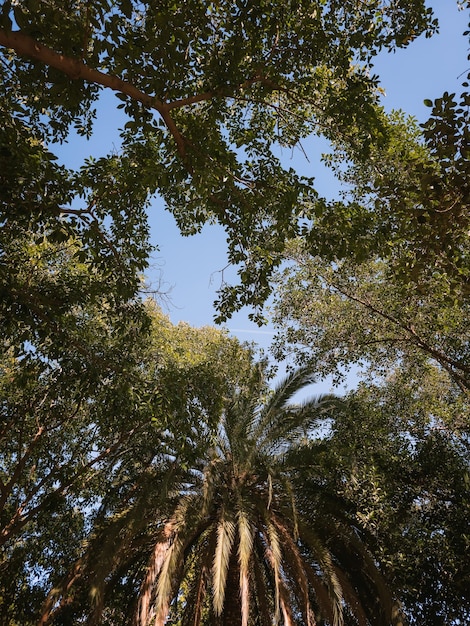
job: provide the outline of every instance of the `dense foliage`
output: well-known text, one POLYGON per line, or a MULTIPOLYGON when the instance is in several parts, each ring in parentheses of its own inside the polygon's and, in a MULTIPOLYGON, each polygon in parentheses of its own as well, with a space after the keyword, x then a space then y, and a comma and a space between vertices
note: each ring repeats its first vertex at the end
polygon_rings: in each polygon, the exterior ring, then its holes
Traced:
MULTIPOLYGON (((379 50, 403 46, 423 32, 429 35, 437 28, 431 10, 425 9, 423 0, 388 2, 373 0, 359 4, 354 0, 275 2, 138 2, 126 1, 64 2, 2 1, 0 15, 0 70, 3 82, 1 107, 12 136, 26 134, 19 144, 63 141, 72 127, 85 136, 92 132, 94 105, 103 89, 113 90, 129 119, 121 133, 123 154, 84 164, 75 185, 57 172, 54 178, 61 205, 53 207, 57 218, 83 233, 100 249, 104 237, 111 240, 117 250, 128 240, 128 259, 141 260, 142 233, 146 222, 142 208, 148 195, 159 192, 174 215, 183 234, 196 233, 205 222, 217 220, 227 231, 230 262, 239 268, 240 285, 223 287, 218 305, 221 320, 242 304, 262 304, 269 292, 269 277, 281 260, 285 240, 298 232, 300 218, 316 201, 313 179, 302 179, 291 169, 285 169, 277 156, 280 147, 292 147, 309 133, 360 138, 363 153, 384 131, 376 114, 377 80, 369 70, 371 60, 379 50)), ((45 188, 34 189, 36 202, 49 204, 45 188)), ((8 146, 16 145, 11 135, 8 146)))
POLYGON ((468 562, 470 558, 469 258, 468 82, 460 97, 446 93, 432 103, 430 119, 420 128, 401 114, 385 115, 378 105, 378 81, 370 67, 378 51, 404 46, 421 34, 430 35, 437 26, 422 0, 203 2, 5 0, 0 3, 0 473, 0 625, 118 624, 186 623, 362 625, 448 626, 470 621, 468 562), (285 262, 275 284, 274 319, 281 330, 273 348, 278 359, 293 351, 302 367, 271 393, 264 364, 255 365, 252 351, 215 329, 172 325, 152 301, 143 302, 140 291, 150 252, 146 208, 155 192, 163 197, 184 235, 198 232, 206 222, 218 221, 227 231, 229 260, 239 271, 239 285, 223 285, 218 302, 218 320, 248 303, 256 320, 273 286, 274 270, 285 262), (90 157, 75 172, 57 162, 58 148, 72 130, 87 137, 93 133, 94 108, 103 90, 112 90, 127 118, 118 150, 99 158, 90 157), (277 155, 311 134, 324 135, 333 147, 327 161, 350 191, 331 203, 317 196, 314 182, 285 167, 277 155), (296 406, 291 395, 310 380, 310 372, 342 379, 346 369, 360 366, 367 378, 343 400, 324 398, 296 406))
POLYGON ((185 325, 173 326, 150 301, 144 308, 147 329, 137 328, 129 315, 128 327, 115 329, 100 311, 84 310, 75 326, 81 351, 75 360, 72 343, 67 356, 61 362, 45 360, 34 352, 27 356, 16 357, 10 349, 4 353, 1 370, 2 427, 1 438, 1 484, 0 517, 2 521, 0 575, 0 623, 37 623, 41 606, 50 588, 59 581, 82 550, 95 518, 131 496, 136 477, 145 478, 157 459, 167 456, 170 449, 175 451, 175 462, 188 463, 195 453, 191 437, 197 422, 204 422, 210 428, 239 375, 249 371, 251 360, 250 350, 242 349, 238 342, 211 328, 193 329, 185 325), (90 360, 83 360, 84 350, 90 353, 90 360))
POLYGON ((324 456, 340 494, 344 491, 362 509, 359 514, 381 543, 382 560, 402 590, 400 596, 410 624, 442 625, 468 623, 470 612, 468 569, 469 554, 470 398, 469 224, 468 161, 469 140, 468 121, 468 75, 461 96, 445 93, 429 105, 432 115, 421 127, 398 112, 387 117, 389 143, 372 147, 367 160, 357 159, 357 152, 339 139, 327 160, 348 187, 342 200, 328 203, 314 226, 305 224, 303 235, 289 244, 286 267, 278 274, 273 317, 279 329, 273 348, 276 358, 292 357, 297 364, 309 365, 340 383, 352 375, 365 380, 351 396, 355 418, 334 423, 324 456))

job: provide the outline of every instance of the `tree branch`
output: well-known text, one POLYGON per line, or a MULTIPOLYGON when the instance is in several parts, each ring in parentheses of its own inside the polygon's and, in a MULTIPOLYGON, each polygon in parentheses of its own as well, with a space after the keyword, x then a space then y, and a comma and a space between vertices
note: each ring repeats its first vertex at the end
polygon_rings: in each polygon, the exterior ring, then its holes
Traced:
POLYGON ((52 497, 64 495, 74 483, 103 460, 115 452, 119 452, 119 446, 126 441, 129 440, 142 425, 141 424, 132 429, 121 434, 116 441, 91 459, 86 463, 70 477, 62 482, 58 479, 59 484, 49 492, 45 494, 43 498, 29 509, 27 508, 43 487, 49 482, 53 483, 55 478, 66 465, 56 465, 54 469, 38 483, 35 486, 26 496, 24 501, 19 505, 9 522, 0 531, 0 547, 13 536, 19 533, 26 524, 33 519, 36 514, 46 507, 48 502, 52 497))
POLYGON ((54 68, 67 75, 73 80, 81 80, 103 86, 126 95, 150 109, 156 110, 161 116, 174 139, 181 157, 185 158, 185 141, 169 113, 169 106, 157 98, 143 92, 130 83, 123 80, 116 76, 104 73, 89 66, 81 60, 72 58, 53 50, 20 31, 6 31, 0 28, 0 45, 13 50, 20 55, 34 59, 46 65, 54 68))
POLYGON ((451 376, 460 386, 468 392, 470 385, 466 377, 458 373, 458 371, 462 372, 466 374, 470 371, 466 365, 451 358, 441 351, 431 346, 421 337, 417 333, 413 325, 405 323, 373 305, 369 302, 351 294, 336 284, 329 281, 323 276, 320 276, 330 287, 347 298, 357 303, 390 322, 404 331, 410 336, 415 344, 435 359, 451 376))
POLYGON ((215 97, 227 97, 232 95, 236 92, 247 88, 256 83, 265 82, 266 79, 261 75, 257 75, 252 78, 245 81, 234 87, 230 86, 223 88, 205 92, 170 102, 164 105, 169 110, 186 106, 209 100, 215 97))

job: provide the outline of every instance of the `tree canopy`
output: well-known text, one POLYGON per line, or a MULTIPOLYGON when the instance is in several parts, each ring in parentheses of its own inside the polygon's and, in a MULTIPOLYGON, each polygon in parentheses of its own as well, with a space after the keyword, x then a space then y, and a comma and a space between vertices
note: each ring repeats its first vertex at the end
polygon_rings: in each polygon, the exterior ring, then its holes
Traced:
POLYGON ((470 617, 468 520, 470 505, 468 494, 470 471, 468 428, 465 436, 443 420, 443 409, 447 409, 447 416, 455 421, 462 409, 449 403, 437 384, 432 372, 422 379, 420 388, 411 382, 406 372, 399 372, 384 384, 363 383, 345 399, 349 410, 337 412, 322 448, 312 460, 311 473, 321 468, 333 491, 354 503, 360 524, 373 535, 377 542, 377 557, 401 600, 405 624, 416 625, 442 626, 467 622, 470 617))
POLYGON ((209 430, 222 409, 224 398, 230 395, 240 376, 250 371, 252 356, 250 350, 242 348, 237 341, 212 328, 193 329, 186 325, 173 326, 151 301, 144 307, 146 327, 139 327, 129 314, 125 328, 122 319, 118 328, 112 324, 119 312, 106 316, 99 306, 78 311, 73 322, 75 344, 69 338, 68 353, 60 360, 45 359, 39 351, 17 356, 10 348, 3 352, 0 370, 2 418, 0 458, 0 618, 2 624, 37 622, 45 595, 65 574, 72 561, 80 554, 100 505, 106 512, 131 495, 133 482, 139 476, 146 477, 156 461, 174 451, 176 463, 189 463, 196 453, 192 440, 196 424, 204 422, 209 430))
POLYGON ((446 387, 453 385, 468 395, 470 389, 469 348, 469 313, 467 300, 456 297, 448 277, 440 275, 427 278, 425 290, 418 290, 413 280, 407 283, 392 274, 388 263, 379 259, 359 263, 340 261, 333 265, 309 254, 303 242, 291 245, 291 265, 283 271, 275 297, 275 309, 274 320, 280 331, 275 339, 273 349, 278 358, 295 354, 298 363, 312 362, 325 375, 332 374, 338 383, 352 367, 362 368, 372 375, 385 377, 399 367, 407 371, 416 383, 431 361, 447 373, 448 380, 446 387))
POLYGON ((116 254, 127 241, 128 257, 141 266, 145 257, 143 206, 150 195, 158 191, 174 215, 183 234, 197 232, 208 221, 216 220, 226 228, 230 262, 239 268, 240 285, 227 285, 220 291, 219 320, 243 304, 259 305, 268 297, 271 272, 280 263, 285 240, 298 233, 299 219, 317 200, 313 182, 283 167, 277 155, 278 146, 293 146, 311 132, 346 139, 353 134, 364 151, 384 133, 376 111, 378 79, 368 71, 372 57, 381 49, 405 46, 423 32, 430 36, 437 24, 423 0, 390 3, 377 0, 358 4, 356 0, 324 2, 210 2, 160 3, 102 0, 94 2, 1 2, 0 30, 3 88, 1 102, 9 136, 2 155, 17 173, 16 158, 29 158, 30 147, 64 141, 71 127, 84 136, 92 132, 94 106, 104 88, 114 91, 129 119, 121 133, 123 154, 89 162, 72 177, 49 164, 50 154, 37 155, 29 167, 44 159, 42 172, 55 181, 56 197, 37 182, 27 202, 35 201, 34 220, 54 217, 61 222, 59 230, 70 227, 84 235, 98 255, 106 241, 116 254))
POLYGON ((397 367, 406 368, 418 384, 420 366, 432 362, 446 372, 453 384, 469 397, 469 321, 468 301, 470 268, 468 251, 469 233, 468 153, 469 147, 468 118, 468 82, 464 81, 460 97, 446 92, 434 102, 425 101, 432 108, 431 117, 420 126, 399 111, 384 117, 388 142, 371 146, 368 157, 363 159, 353 145, 337 137, 333 142, 333 152, 324 158, 347 186, 341 199, 324 203, 315 220, 304 224, 301 236, 289 243, 285 257, 288 262, 278 277, 273 317, 282 331, 275 343, 275 353, 279 358, 293 350, 300 362, 311 359, 325 372, 340 378, 351 365, 364 366, 376 374, 384 375, 397 367))
POLYGON ((340 139, 333 142, 333 153, 324 157, 347 187, 342 199, 324 203, 315 223, 306 223, 301 236, 287 245, 286 264, 277 277, 273 313, 279 331, 272 348, 277 358, 293 357, 296 364, 309 365, 340 383, 352 372, 364 380, 348 397, 352 412, 339 414, 330 431, 321 460, 329 466, 338 493, 346 493, 359 507, 359 517, 379 540, 382 562, 400 588, 404 611, 409 624, 459 624, 469 620, 468 585, 468 488, 470 471, 469 440, 470 427, 469 380, 468 242, 468 75, 459 96, 448 92, 427 105, 433 110, 421 127, 398 111, 387 117, 389 143, 372 146, 367 159, 358 158, 358 151, 340 139))
POLYGON ((399 113, 388 115, 378 106, 379 83, 371 68, 374 55, 408 45, 415 37, 432 35, 438 25, 422 0, 301 0, 294 2, 176 2, 7 0, 0 2, 0 329, 0 621, 2 625, 149 623, 269 623, 362 626, 399 624, 444 626, 469 620, 469 339, 468 82, 460 97, 446 93, 432 103, 430 118, 420 127, 399 113), (153 301, 141 298, 150 251, 147 210, 154 194, 161 194, 183 234, 197 233, 205 223, 218 222, 226 229, 229 262, 238 268, 239 285, 222 285, 217 305, 219 322, 245 304, 259 322, 263 303, 275 287, 274 319, 280 331, 274 347, 278 359, 294 350, 300 367, 271 393, 266 363, 256 363, 253 351, 217 329, 172 325, 153 301), (60 146, 74 132, 90 138, 98 100, 105 89, 116 94, 116 104, 127 116, 118 148, 73 170, 59 163, 60 146), (324 136, 333 148, 326 160, 350 191, 333 202, 320 197, 313 181, 284 166, 279 153, 313 134, 324 136), (310 381, 312 372, 343 378, 345 367, 367 369, 366 379, 342 401, 330 397, 296 404, 291 395, 310 381))

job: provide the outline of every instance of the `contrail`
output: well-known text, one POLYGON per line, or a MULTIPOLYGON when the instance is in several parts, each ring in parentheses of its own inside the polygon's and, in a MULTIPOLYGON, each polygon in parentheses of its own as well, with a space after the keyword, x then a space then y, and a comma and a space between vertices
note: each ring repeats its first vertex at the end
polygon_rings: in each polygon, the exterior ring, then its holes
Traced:
POLYGON ((276 330, 268 330, 248 329, 226 328, 230 332, 236 333, 236 332, 240 333, 244 333, 261 334, 271 335, 275 334, 276 330))

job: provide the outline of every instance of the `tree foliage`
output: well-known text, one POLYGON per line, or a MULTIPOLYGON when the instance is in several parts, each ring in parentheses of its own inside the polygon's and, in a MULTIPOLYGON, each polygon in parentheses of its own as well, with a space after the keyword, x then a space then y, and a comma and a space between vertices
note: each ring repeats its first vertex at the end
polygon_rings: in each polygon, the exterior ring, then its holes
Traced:
POLYGON ((413 380, 418 384, 422 369, 432 362, 446 372, 450 380, 445 386, 455 385, 467 394, 470 388, 469 351, 469 316, 468 303, 455 297, 451 282, 446 276, 440 275, 427 279, 426 291, 417 290, 413 282, 406 284, 390 271, 390 265, 383 261, 370 261, 359 264, 346 261, 332 265, 311 256, 301 241, 291 247, 291 265, 284 270, 276 296, 274 321, 281 330, 274 342, 274 353, 278 357, 294 352, 298 361, 314 363, 324 375, 332 374, 338 383, 352 367, 362 367, 372 375, 387 376, 397 367, 406 369, 413 380))
POLYGON ((446 371, 454 383, 465 393, 469 390, 468 282, 470 274, 468 250, 469 233, 468 152, 468 93, 465 89, 459 99, 448 92, 434 102, 431 117, 419 128, 414 121, 397 112, 386 118, 388 142, 374 145, 365 160, 355 146, 336 137, 333 153, 325 158, 347 187, 342 200, 324 203, 314 219, 304 225, 301 238, 291 244, 287 257, 291 261, 279 279, 274 316, 282 331, 276 346, 278 356, 294 348, 300 359, 310 358, 317 362, 325 373, 339 375, 342 367, 364 363, 373 371, 383 374, 393 366, 413 367, 430 360, 446 371))
POLYGON ((468 108, 470 95, 464 85, 465 91, 458 97, 454 94, 445 93, 433 103, 426 101, 432 108, 432 115, 420 128, 412 118, 406 118, 401 112, 393 112, 387 119, 389 140, 385 146, 373 146, 366 160, 361 159, 357 150, 340 142, 336 143, 335 152, 327 157, 328 162, 347 187, 343 202, 333 202, 314 224, 316 230, 304 233, 311 244, 312 252, 330 260, 346 258, 360 262, 377 256, 388 261, 392 272, 406 285, 413 285, 420 294, 432 291, 436 279, 447 281, 455 298, 463 303, 468 297, 469 268, 468 247, 469 207, 468 174, 468 108), (332 221, 336 214, 337 222, 332 221))
POLYGON ((377 538, 378 558, 399 593, 407 625, 444 625, 467 622, 470 615, 468 567, 469 552, 468 531, 469 500, 468 491, 470 471, 468 434, 464 436, 453 433, 436 409, 444 403, 431 371, 422 381, 421 389, 417 390, 403 372, 390 377, 386 385, 362 384, 345 398, 350 410, 337 413, 332 423, 321 454, 316 456, 311 469, 315 473, 318 464, 333 483, 332 489, 356 504, 359 521, 377 538))
POLYGON ((324 375, 331 374, 337 384, 350 372, 366 378, 348 398, 352 411, 338 414, 325 441, 324 454, 318 459, 337 490, 357 504, 360 521, 377 537, 381 562, 399 589, 408 624, 441 624, 466 623, 469 618, 468 585, 468 511, 470 406, 469 397, 468 224, 468 82, 461 96, 445 93, 433 103, 425 101, 432 109, 430 118, 420 127, 399 112, 388 116, 388 143, 372 147, 366 160, 353 145, 334 140, 334 152, 326 158, 341 180, 348 185, 342 199, 323 203, 314 220, 305 223, 302 236, 290 243, 284 269, 279 274, 274 306, 274 319, 279 329, 273 352, 278 358, 293 357, 297 364, 309 364, 324 375))
POLYGON ((0 620, 2 624, 72 623, 109 624, 169 619, 174 623, 271 623, 274 615, 287 623, 352 624, 445 624, 468 621, 468 434, 469 430, 468 83, 461 97, 446 93, 432 104, 431 118, 420 129, 400 114, 385 116, 378 106, 378 81, 371 69, 374 55, 435 31, 436 23, 422 1, 189 2, 77 1, 6 0, 0 3, 0 226, 0 620), (160 193, 185 236, 216 220, 227 230, 229 261, 239 269, 239 286, 223 285, 218 303, 220 321, 244 304, 260 307, 270 292, 273 272, 285 258, 289 262, 279 287, 275 313, 282 332, 276 348, 280 357, 293 346, 306 369, 294 374, 271 395, 250 351, 216 330, 172 325, 152 302, 143 303, 138 295, 150 251, 146 210, 153 194, 160 193), (91 135, 97 102, 104 90, 111 90, 127 117, 118 152, 87 160, 75 172, 57 162, 58 145, 74 133, 91 135), (313 182, 284 167, 278 154, 313 133, 327 137, 335 150, 328 161, 351 190, 341 201, 319 199, 313 182), (329 398, 297 406, 288 402, 312 371, 342 377, 344 366, 368 366, 371 378, 343 403, 329 398), (402 603, 394 605, 381 575, 383 569, 402 603))
POLYGON ((243 304, 262 304, 269 292, 269 277, 280 261, 284 241, 298 232, 299 218, 316 196, 312 180, 299 177, 292 169, 285 170, 276 154, 280 146, 295 146, 300 139, 313 132, 346 139, 352 134, 362 137, 364 149, 382 136, 382 125, 375 112, 377 80, 368 70, 372 58, 380 49, 404 46, 421 33, 431 34, 437 25, 423 1, 389 3, 378 0, 359 4, 355 1, 276 3, 213 2, 157 3, 107 0, 66 3, 4 0, 1 4, 0 25, 3 88, 2 107, 12 134, 31 135, 21 143, 65 141, 71 128, 84 135, 91 134, 95 103, 103 89, 113 90, 129 119, 122 133, 123 155, 85 164, 78 176, 78 189, 64 179, 65 173, 48 166, 66 206, 53 207, 61 226, 83 229, 100 250, 102 224, 112 220, 114 240, 130 242, 130 257, 142 264, 142 235, 146 222, 142 209, 149 194, 160 192, 184 235, 196 232, 208 221, 217 220, 227 231, 230 262, 239 267, 241 285, 223 287, 219 300, 220 320, 243 304), (84 198, 77 208, 76 194, 84 198))
MULTIPOLYGON (((187 458, 192 458, 188 439, 196 422, 216 413, 236 376, 250 365, 250 353, 220 331, 173 326, 151 302, 134 319, 131 311, 107 310, 109 303, 102 299, 93 305, 75 307, 61 327, 71 331, 63 340, 68 353, 55 361, 49 351, 46 359, 40 345, 25 355, 8 347, 2 352, 1 387, 0 518, 1 522, 0 557, 0 614, 2 623, 9 624, 14 617, 24 623, 37 623, 39 608, 51 586, 64 575, 69 564, 79 554, 89 532, 91 521, 102 500, 122 503, 123 487, 171 446, 187 458)), ((63 255, 59 254, 62 271, 78 270, 75 260, 67 269, 63 255)))

